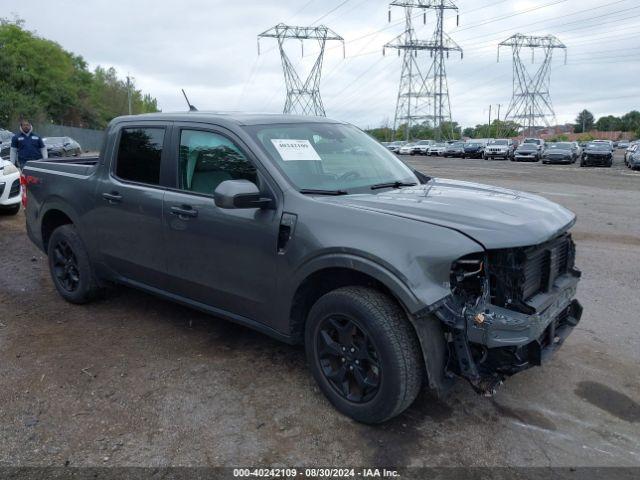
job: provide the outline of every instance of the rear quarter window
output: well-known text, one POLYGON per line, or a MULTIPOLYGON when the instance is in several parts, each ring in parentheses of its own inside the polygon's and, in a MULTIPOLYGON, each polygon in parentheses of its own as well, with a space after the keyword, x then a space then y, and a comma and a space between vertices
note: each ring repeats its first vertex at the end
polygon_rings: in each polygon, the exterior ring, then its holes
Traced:
POLYGON ((152 185, 158 185, 160 182, 161 160, 164 140, 165 128, 125 128, 121 131, 116 162, 115 173, 117 177, 123 180, 152 185))

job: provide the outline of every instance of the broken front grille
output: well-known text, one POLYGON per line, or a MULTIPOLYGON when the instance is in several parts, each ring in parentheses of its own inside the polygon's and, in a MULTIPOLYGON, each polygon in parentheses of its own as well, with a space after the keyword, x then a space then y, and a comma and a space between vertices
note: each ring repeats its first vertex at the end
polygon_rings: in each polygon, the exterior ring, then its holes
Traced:
POLYGON ((531 313, 531 307, 526 305, 527 300, 538 294, 550 291, 556 279, 573 268, 575 259, 575 248, 569 234, 565 234, 555 239, 542 245, 515 249, 510 249, 494 251, 489 253, 489 273, 491 298, 493 304, 525 313, 531 313))

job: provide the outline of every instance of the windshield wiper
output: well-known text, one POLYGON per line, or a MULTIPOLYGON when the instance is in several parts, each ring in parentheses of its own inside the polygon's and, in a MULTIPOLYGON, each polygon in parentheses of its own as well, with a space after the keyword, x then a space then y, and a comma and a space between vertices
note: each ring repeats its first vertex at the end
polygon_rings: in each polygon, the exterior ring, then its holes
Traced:
POLYGON ((386 188, 397 188, 415 186, 418 184, 416 183, 410 183, 398 181, 394 182, 392 182, 376 184, 370 187, 371 190, 374 190, 386 188))
POLYGON ((334 196, 347 195, 348 193, 347 191, 343 190, 333 190, 311 189, 302 189, 301 188, 300 193, 304 194, 323 195, 334 196))

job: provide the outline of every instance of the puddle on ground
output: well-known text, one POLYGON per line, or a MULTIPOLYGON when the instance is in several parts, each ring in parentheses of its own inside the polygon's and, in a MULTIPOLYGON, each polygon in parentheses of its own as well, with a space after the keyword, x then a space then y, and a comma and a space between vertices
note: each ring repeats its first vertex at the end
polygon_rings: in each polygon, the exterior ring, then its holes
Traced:
POLYGON ((622 420, 632 423, 640 422, 640 405, 628 396, 600 383, 588 381, 584 381, 579 383, 574 393, 584 400, 597 407, 622 420))

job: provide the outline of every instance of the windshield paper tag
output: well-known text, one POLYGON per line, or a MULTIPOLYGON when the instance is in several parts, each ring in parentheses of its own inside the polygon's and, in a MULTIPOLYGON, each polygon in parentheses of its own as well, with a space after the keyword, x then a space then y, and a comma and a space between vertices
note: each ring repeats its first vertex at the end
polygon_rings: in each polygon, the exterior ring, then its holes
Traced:
POLYGON ((283 161, 321 161, 321 158, 308 140, 273 139, 271 139, 273 144, 281 157, 283 161))

